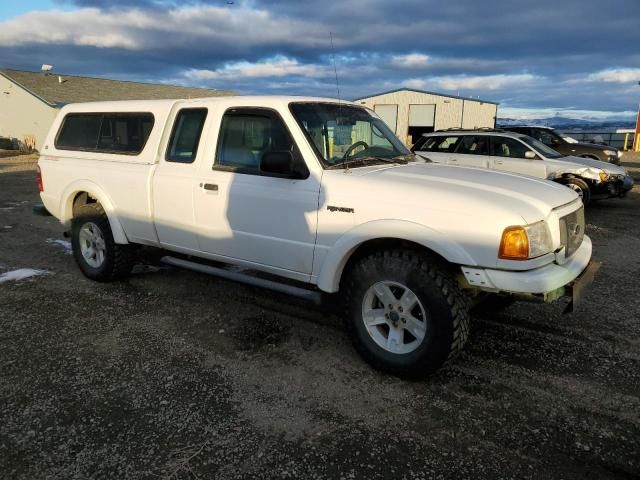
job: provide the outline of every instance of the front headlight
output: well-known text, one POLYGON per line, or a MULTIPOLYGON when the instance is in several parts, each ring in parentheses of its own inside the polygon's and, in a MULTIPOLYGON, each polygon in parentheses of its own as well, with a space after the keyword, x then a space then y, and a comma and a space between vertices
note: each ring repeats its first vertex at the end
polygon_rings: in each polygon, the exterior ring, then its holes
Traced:
POLYGON ((599 172, 599 177, 602 182, 605 182, 608 178, 608 174, 606 172, 602 171, 599 172))
POLYGON ((603 153, 608 156, 612 156, 616 157, 618 156, 618 152, 613 150, 604 150, 603 153))
POLYGON ((503 232, 499 250, 499 258, 510 260, 526 260, 542 256, 552 251, 552 244, 550 231, 545 221, 541 221, 531 225, 507 227, 503 232))

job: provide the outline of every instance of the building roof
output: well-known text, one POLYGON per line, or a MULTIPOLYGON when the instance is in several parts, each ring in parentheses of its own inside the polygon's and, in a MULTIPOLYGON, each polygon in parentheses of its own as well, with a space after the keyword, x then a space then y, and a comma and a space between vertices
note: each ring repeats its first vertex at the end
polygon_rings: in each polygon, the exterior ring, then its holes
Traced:
POLYGON ((161 99, 192 98, 237 95, 237 93, 229 91, 137 82, 60 74, 25 71, 8 69, 0 69, 0 75, 4 76, 47 104, 56 107, 70 103, 118 100, 138 100, 161 99))
POLYGON ((406 91, 425 94, 457 99, 468 101, 472 101, 482 103, 486 103, 490 104, 499 105, 499 103, 491 101, 484 100, 477 98, 472 98, 452 95, 410 88, 399 88, 393 90, 387 91, 358 98, 353 100, 354 101, 364 100, 370 98, 390 94, 399 92, 406 91))

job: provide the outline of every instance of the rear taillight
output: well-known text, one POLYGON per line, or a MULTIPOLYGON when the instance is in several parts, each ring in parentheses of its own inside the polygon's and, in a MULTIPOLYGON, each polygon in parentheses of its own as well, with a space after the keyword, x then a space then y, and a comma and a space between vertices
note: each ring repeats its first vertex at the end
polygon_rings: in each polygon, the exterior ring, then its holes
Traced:
POLYGON ((42 175, 40 167, 39 168, 39 164, 36 169, 37 175, 37 180, 38 188, 39 192, 43 192, 44 190, 42 175))

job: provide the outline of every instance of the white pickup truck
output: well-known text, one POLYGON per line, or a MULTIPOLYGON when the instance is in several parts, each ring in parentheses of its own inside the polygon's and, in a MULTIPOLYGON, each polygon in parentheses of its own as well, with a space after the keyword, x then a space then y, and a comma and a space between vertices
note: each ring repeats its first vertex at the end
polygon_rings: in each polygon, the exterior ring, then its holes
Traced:
POLYGON ((357 350, 374 366, 401 376, 418 376, 434 371, 463 348, 469 334, 469 300, 491 294, 517 295, 550 301, 580 291, 593 278, 592 245, 585 233, 583 206, 575 192, 551 182, 509 174, 439 165, 418 160, 374 113, 356 104, 321 98, 248 96, 203 99, 90 103, 67 105, 59 113, 44 144, 38 166, 39 186, 45 208, 71 230, 74 257, 85 276, 98 281, 118 280, 130 274, 138 245, 154 246, 167 251, 164 262, 301 296, 319 297, 321 293, 341 293, 348 330, 357 350))

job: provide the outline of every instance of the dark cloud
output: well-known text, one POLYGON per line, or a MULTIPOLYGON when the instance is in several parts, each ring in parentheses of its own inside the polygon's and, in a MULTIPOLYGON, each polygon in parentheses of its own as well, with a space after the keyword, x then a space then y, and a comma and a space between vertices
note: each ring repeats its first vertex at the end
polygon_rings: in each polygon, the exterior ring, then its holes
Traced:
POLYGON ((150 7, 163 8, 173 8, 186 5, 205 4, 215 4, 219 5, 228 3, 215 0, 129 0, 56 0, 56 3, 63 4, 70 4, 79 7, 91 7, 105 9, 134 8, 146 8, 150 7))
MULTIPOLYGON (((36 69, 39 63, 53 63, 58 70, 73 73, 192 83, 255 93, 305 93, 334 95, 329 32, 333 33, 343 93, 355 97, 404 84, 421 85, 434 90, 446 88, 467 95, 480 96, 517 107, 557 107, 612 111, 633 110, 640 95, 629 82, 605 81, 589 76, 595 72, 617 68, 638 69, 640 81, 640 56, 637 49, 640 2, 584 0, 521 2, 499 0, 442 2, 433 0, 308 2, 296 0, 236 1, 230 6, 226 1, 118 0, 58 0, 67 6, 100 8, 104 12, 87 22, 96 22, 95 33, 83 31, 63 38, 59 43, 36 40, 11 43, 5 39, 16 25, 0 25, 0 62, 4 66, 36 69), (203 12, 196 25, 178 14, 168 17, 167 11, 184 12, 189 10, 203 12), (287 65, 287 75, 273 75, 269 65, 287 65), (134 7, 139 15, 127 24, 126 13, 134 7), (404 58, 411 54, 429 58, 425 61, 404 58), (485 76, 493 85, 476 80, 485 76)), ((65 31, 74 29, 73 18, 66 18, 65 31)))

